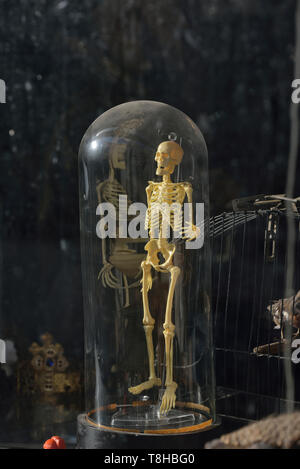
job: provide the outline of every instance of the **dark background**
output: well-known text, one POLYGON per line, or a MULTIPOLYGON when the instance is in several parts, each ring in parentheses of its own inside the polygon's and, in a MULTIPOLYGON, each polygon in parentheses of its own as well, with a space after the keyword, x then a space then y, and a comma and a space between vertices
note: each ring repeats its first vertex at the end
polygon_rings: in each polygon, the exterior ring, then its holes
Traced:
MULTIPOLYGON (((130 100, 147 99, 165 102, 182 110, 198 124, 207 142, 209 153, 212 213, 217 214, 228 208, 230 200, 236 197, 264 193, 284 193, 289 149, 291 85, 293 79, 295 31, 295 0, 253 0, 80 0, 0 0, 0 76, 7 84, 7 103, 0 106, 0 337, 13 340, 19 357, 24 357, 31 342, 38 340, 40 334, 49 330, 64 347, 67 356, 81 362, 83 355, 83 319, 81 285, 78 202, 77 152, 80 141, 86 129, 95 118, 110 107, 130 100)), ((296 186, 296 196, 300 188, 298 176, 296 186)))

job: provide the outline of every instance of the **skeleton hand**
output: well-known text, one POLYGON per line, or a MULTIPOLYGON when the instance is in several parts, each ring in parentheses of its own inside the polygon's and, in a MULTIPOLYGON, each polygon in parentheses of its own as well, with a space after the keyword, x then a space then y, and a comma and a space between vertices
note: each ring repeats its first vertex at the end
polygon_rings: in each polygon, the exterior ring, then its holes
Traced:
POLYGON ((102 283, 104 287, 108 286, 112 288, 117 288, 121 287, 120 282, 117 277, 113 274, 112 270, 114 266, 110 263, 106 261, 103 266, 98 275, 98 279, 101 279, 102 283))
POLYGON ((200 236, 201 231, 199 226, 195 225, 190 222, 187 222, 185 227, 182 228, 182 232, 181 233, 184 240, 185 238, 188 242, 191 241, 192 241, 200 236))

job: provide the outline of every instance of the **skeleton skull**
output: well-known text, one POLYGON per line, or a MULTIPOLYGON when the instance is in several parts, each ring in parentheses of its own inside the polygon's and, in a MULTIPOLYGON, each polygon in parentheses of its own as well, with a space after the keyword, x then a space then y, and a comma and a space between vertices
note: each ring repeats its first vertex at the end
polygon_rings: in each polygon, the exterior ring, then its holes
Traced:
POLYGON ((112 146, 112 148, 110 156, 110 163, 113 169, 116 169, 125 170, 126 168, 125 154, 126 150, 126 144, 120 144, 120 143, 112 146))
POLYGON ((165 141, 160 144, 157 150, 155 157, 155 161, 157 162, 157 166, 156 175, 163 176, 169 174, 169 175, 173 173, 176 166, 181 162, 183 155, 183 150, 180 145, 173 141, 165 141))

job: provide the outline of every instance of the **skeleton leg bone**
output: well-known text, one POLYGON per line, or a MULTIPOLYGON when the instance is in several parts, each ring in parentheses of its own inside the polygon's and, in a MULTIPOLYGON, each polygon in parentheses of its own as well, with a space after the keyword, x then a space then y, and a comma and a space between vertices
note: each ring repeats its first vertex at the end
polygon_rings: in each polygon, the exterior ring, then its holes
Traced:
POLYGON ((141 384, 134 387, 130 387, 129 390, 132 394, 138 394, 145 390, 150 389, 155 386, 161 386, 161 380, 156 377, 154 365, 154 353, 152 332, 153 332, 155 322, 154 318, 150 315, 148 296, 148 292, 151 288, 152 284, 151 269, 151 264, 147 263, 147 261, 143 261, 141 265, 143 273, 142 285, 143 308, 144 312, 143 323, 146 337, 149 365, 149 379, 141 384))
POLYGON ((127 278, 125 274, 123 274, 123 278, 125 290, 125 301, 124 308, 128 307, 130 305, 129 300, 129 290, 127 278))
POLYGON ((180 268, 176 266, 172 266, 168 269, 171 275, 171 278, 168 296, 166 309, 165 322, 163 325, 164 329, 165 343, 166 365, 166 379, 165 383, 166 387, 162 400, 160 411, 162 413, 167 413, 170 409, 175 407, 176 395, 177 384, 173 380, 173 340, 174 336, 175 326, 172 322, 172 310, 175 287, 178 278, 180 274, 180 268))

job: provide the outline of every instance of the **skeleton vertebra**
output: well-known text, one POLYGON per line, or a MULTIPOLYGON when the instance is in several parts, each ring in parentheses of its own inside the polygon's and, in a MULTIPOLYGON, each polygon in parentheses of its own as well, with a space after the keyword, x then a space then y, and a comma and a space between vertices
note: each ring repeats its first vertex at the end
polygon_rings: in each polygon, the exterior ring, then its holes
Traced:
MULTIPOLYGON (((176 166, 182 161, 183 151, 180 145, 173 141, 169 141, 160 143, 155 156, 157 167, 156 174, 163 177, 163 181, 158 183, 150 181, 146 190, 148 207, 146 221, 149 232, 150 241, 146 244, 147 257, 141 264, 143 275, 142 279, 143 321, 147 345, 149 365, 149 379, 137 386, 128 389, 133 394, 138 394, 145 390, 161 385, 161 379, 156 376, 154 362, 154 353, 152 333, 154 328, 155 320, 150 313, 148 293, 152 286, 152 277, 151 273, 152 267, 156 272, 168 273, 170 277, 170 282, 165 313, 165 321, 163 325, 165 341, 166 371, 165 390, 160 408, 160 413, 165 413, 175 407, 177 383, 173 379, 173 340, 175 332, 175 326, 172 321, 172 311, 175 288, 181 272, 180 268, 174 265, 173 260, 176 249, 175 243, 170 243, 164 231, 163 225, 167 218, 163 216, 169 208, 171 213, 168 224, 173 230, 179 232, 181 227, 179 214, 186 196, 189 203, 192 204, 192 188, 190 184, 185 182, 173 183, 170 177, 176 166), (159 254, 164 258, 164 262, 160 264, 159 254), (155 231, 156 236, 152 236, 155 231)), ((192 211, 191 209, 189 229, 192 233, 190 240, 199 234, 193 223, 192 211)))

